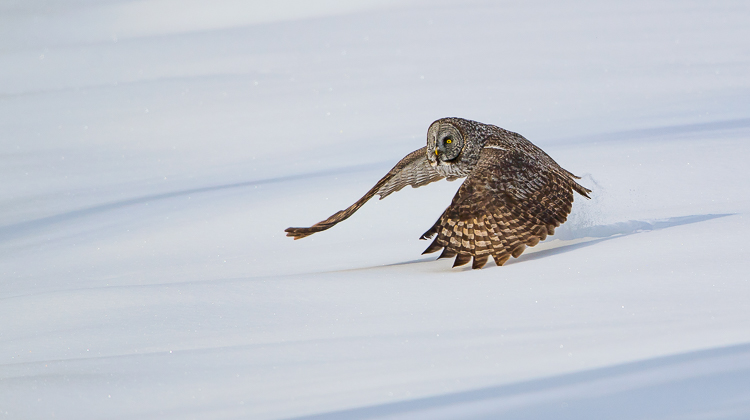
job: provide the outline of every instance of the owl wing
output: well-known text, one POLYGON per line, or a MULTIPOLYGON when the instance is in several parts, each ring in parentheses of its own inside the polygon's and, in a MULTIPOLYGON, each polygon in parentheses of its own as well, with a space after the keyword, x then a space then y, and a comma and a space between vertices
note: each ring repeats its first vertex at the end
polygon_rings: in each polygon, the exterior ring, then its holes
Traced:
POLYGON ((327 219, 309 227, 292 227, 285 229, 287 236, 292 237, 296 240, 327 229, 348 218, 376 194, 382 199, 394 192, 398 191, 408 185, 416 188, 444 178, 428 162, 426 152, 426 146, 409 154, 400 161, 361 198, 351 206, 334 214, 327 219))
POLYGON ((423 235, 420 239, 436 238, 424 253, 432 253, 444 248, 439 258, 456 257, 453 267, 466 264, 473 258, 472 268, 481 268, 491 255, 498 266, 502 265, 512 256, 518 258, 527 245, 532 246, 554 233, 554 229, 565 221, 572 208, 574 190, 587 197, 588 190, 576 183, 570 174, 552 161, 537 158, 523 151, 490 144, 482 149, 479 159, 475 167, 459 189, 449 206, 432 228, 423 235))

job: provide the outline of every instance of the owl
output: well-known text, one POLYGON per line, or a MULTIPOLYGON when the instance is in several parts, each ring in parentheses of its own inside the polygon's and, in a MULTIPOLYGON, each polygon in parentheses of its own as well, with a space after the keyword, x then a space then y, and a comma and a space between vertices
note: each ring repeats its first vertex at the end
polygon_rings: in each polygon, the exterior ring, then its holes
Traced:
POLYGON ((445 178, 450 181, 466 177, 450 204, 433 226, 420 237, 424 240, 436 237, 422 254, 443 250, 438 258, 455 258, 453 267, 465 265, 472 260, 472 269, 482 268, 491 256, 498 266, 505 264, 511 257, 518 258, 527 246, 534 246, 549 235, 553 235, 556 227, 564 223, 571 210, 575 192, 586 198, 591 191, 574 181, 579 178, 560 166, 547 154, 521 135, 496 126, 459 118, 444 118, 431 123, 427 133, 427 145, 409 154, 400 161, 361 198, 351 206, 310 227, 290 227, 284 231, 296 240, 327 229, 348 218, 374 196, 379 195, 381 199, 409 185, 416 188, 445 178))

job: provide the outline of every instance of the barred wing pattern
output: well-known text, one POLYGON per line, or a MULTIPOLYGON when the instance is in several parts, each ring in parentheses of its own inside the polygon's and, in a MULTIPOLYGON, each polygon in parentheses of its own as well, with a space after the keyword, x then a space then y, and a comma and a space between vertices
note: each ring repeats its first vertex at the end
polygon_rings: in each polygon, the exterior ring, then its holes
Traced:
POLYGON ((352 215, 376 194, 382 199, 394 192, 398 191, 408 185, 416 188, 444 178, 430 164, 426 157, 426 146, 409 154, 400 161, 381 179, 377 182, 375 186, 356 202, 346 209, 338 212, 326 219, 310 227, 292 227, 285 229, 287 236, 300 239, 321 231, 329 229, 352 215))
POLYGON ((481 152, 477 165, 459 189, 452 202, 432 228, 426 232, 420 239, 436 238, 424 253, 431 253, 443 249, 439 258, 455 258, 454 267, 466 264, 473 258, 472 268, 482 268, 491 256, 500 267, 512 256, 518 258, 527 246, 533 246, 550 235, 554 234, 554 229, 565 221, 572 208, 574 190, 588 198, 588 190, 574 181, 574 176, 555 164, 551 166, 516 149, 509 150, 499 146, 487 145, 481 152))
POLYGON ((385 182, 376 192, 381 200, 392 193, 400 190, 409 185, 415 188, 437 181, 443 178, 430 164, 426 157, 426 146, 411 153, 401 160, 381 181, 386 180, 385 182))

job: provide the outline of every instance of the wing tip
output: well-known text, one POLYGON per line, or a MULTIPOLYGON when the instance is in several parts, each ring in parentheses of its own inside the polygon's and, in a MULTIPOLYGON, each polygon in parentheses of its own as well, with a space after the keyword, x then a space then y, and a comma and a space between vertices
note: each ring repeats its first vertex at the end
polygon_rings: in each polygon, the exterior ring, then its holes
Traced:
POLYGON ((301 239, 311 235, 317 231, 310 229, 312 228, 306 228, 290 227, 284 230, 287 237, 291 237, 295 240, 301 239))
POLYGON ((468 263, 472 258, 471 254, 467 254, 459 253, 456 257, 456 258, 452 267, 454 268, 458 266, 462 266, 468 263))
POLYGON ((474 256, 472 264, 472 269, 480 269, 487 263, 489 256, 490 255, 486 255, 482 256, 474 256))
MULTIPOLYGON (((423 255, 436 252, 437 251, 444 247, 438 243, 437 239, 435 239, 422 254, 423 255)), ((419 239, 427 239, 423 237, 419 239)))
POLYGON ((574 182, 574 186, 573 189, 580 195, 588 199, 592 198, 587 194, 592 193, 592 190, 582 186, 576 182, 574 182))
POLYGON ((511 254, 513 258, 517 258, 523 253, 526 248, 526 245, 527 244, 523 243, 518 245, 511 251, 511 254))
POLYGON ((504 253, 506 254, 501 254, 493 255, 493 259, 495 260, 495 264, 498 266, 502 266, 510 259, 511 255, 512 254, 504 253))
POLYGON ((446 247, 437 259, 450 258, 456 256, 457 252, 452 250, 446 247))

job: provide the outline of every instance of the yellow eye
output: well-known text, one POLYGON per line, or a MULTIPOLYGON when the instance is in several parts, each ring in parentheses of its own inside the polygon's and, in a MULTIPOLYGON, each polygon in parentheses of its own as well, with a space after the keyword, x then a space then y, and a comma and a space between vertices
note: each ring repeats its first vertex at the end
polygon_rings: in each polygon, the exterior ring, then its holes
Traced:
POLYGON ((452 142, 452 140, 451 139, 447 139, 446 142, 447 144, 451 144, 452 142))

